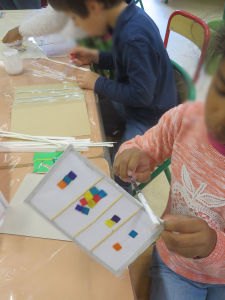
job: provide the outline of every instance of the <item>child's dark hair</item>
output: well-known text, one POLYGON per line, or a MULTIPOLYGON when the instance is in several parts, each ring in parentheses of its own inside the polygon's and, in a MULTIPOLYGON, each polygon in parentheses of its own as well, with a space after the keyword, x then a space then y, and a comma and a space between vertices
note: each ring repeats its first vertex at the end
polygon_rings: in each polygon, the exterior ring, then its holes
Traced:
MULTIPOLYGON (((48 0, 48 2, 54 9, 62 11, 70 11, 75 13, 81 17, 85 18, 86 17, 90 14, 89 13, 86 5, 88 0, 48 0)), ((102 4, 104 8, 108 9, 113 7, 122 2, 124 1, 122 0, 95 0, 98 2, 102 4)))

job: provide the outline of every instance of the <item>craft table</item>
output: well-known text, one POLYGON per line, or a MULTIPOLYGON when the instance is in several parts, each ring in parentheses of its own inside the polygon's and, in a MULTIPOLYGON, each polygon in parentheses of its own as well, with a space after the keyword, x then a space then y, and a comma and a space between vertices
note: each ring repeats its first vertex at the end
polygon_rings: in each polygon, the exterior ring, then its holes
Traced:
MULTIPOLYGON (((12 235, 1 234, 0 245, 0 298, 3 300, 13 299, 20 300, 28 299, 37 300, 63 300, 61 299, 72 300, 76 299, 83 300, 106 300, 104 299, 112 300, 116 299, 127 300, 133 300, 133 294, 129 275, 126 271, 122 276, 118 278, 88 256, 73 243, 69 242, 12 235)), ((109 173, 108 163, 102 158, 90 159, 95 165, 101 168, 104 172, 109 173)), ((7 184, 7 178, 5 178, 5 184, 7 184)))
MULTIPOLYGON (((34 68, 33 63, 37 63, 40 65, 46 66, 52 69, 59 70, 66 73, 68 76, 73 73, 74 70, 69 67, 51 62, 43 59, 36 60, 29 60, 25 61, 25 70, 23 74, 15 76, 9 76, 5 71, 2 65, 0 65, 0 108, 0 128, 3 130, 10 130, 11 109, 13 101, 13 88, 20 86, 28 85, 52 83, 59 83, 57 80, 49 78, 42 78, 33 76, 31 70, 34 68)), ((11 199, 15 191, 24 177, 28 172, 32 172, 33 160, 33 153, 0 153, 0 188, 7 199, 11 199), (2 184, 2 179, 7 177, 10 189, 5 185, 2 184)), ((99 113, 95 95, 92 91, 85 91, 85 99, 90 123, 91 133, 89 138, 93 141, 103 141, 103 132, 99 113)), ((94 147, 82 153, 85 157, 91 158, 104 157, 106 150, 101 147, 94 147)), ((87 136, 83 137, 87 139, 87 136)))
MULTIPOLYGON (((72 242, 68 242, 11 235, 1 234, 0 251, 0 267, 2 271, 0 274, 0 291, 1 299, 10 299, 11 295, 17 300, 32 299, 36 300, 62 299, 71 300, 75 299, 84 300, 106 300, 123 299, 130 300, 134 299, 128 271, 121 278, 117 278, 107 270, 84 253, 72 242)), ((11 199, 27 173, 31 173, 33 169, 33 153, 0 153, 0 188, 7 199, 11 199)), ((101 140, 101 132, 97 108, 94 100, 94 95, 90 92, 86 92, 86 97, 91 124, 94 140, 101 140)), ((28 72, 20 76, 14 77, 6 75, 2 69, 0 69, 0 75, 3 79, 0 84, 2 89, 6 91, 9 87, 17 84, 29 84, 33 78, 31 79, 28 72)), ((91 156, 90 160, 103 170, 109 174, 109 169, 107 161, 103 158, 93 158, 93 156, 104 156, 103 149, 96 148, 88 151, 87 156, 91 156)), ((10 113, 11 99, 1 100, 0 119, 4 129, 9 129, 10 113)))
MULTIPOLYGON (((37 300, 75 300, 73 299, 82 300, 112 300, 116 299, 120 300, 130 300, 134 299, 132 288, 128 271, 118 278, 88 256, 75 245, 74 243, 70 242, 13 235, 1 234, 0 245, 0 298, 3 300, 13 299, 20 300, 28 299, 37 300)), ((25 63, 25 69, 24 73, 18 76, 8 76, 0 64, 0 128, 3 130, 10 130, 10 125, 11 109, 13 98, 12 89, 15 87, 34 84, 56 83, 56 79, 35 77, 31 73, 31 67, 33 60, 27 60, 25 63)), ((0 153, 0 189, 9 201, 12 197, 27 173, 31 173, 33 169, 33 153, 0 153)), ((92 91, 85 91, 85 97, 91 128, 91 133, 90 137, 92 141, 103 141, 103 136, 96 99, 92 91)), ((104 149, 95 147, 84 153, 92 162, 108 174, 110 173, 108 164, 104 157, 104 149)), ((39 64, 64 72, 69 76, 74 71, 71 68, 41 59, 35 60, 39 64)), ((18 12, 20 16, 22 12, 18 12)))
MULTIPOLYGON (((2 65, 0 65, 0 76, 1 80, 0 85, 1 105, 0 116, 0 128, 6 130, 10 130, 10 117, 11 109, 13 98, 13 89, 16 87, 28 85, 35 85, 50 84, 55 83, 57 84, 62 82, 55 79, 43 77, 43 78, 35 76, 35 62, 40 69, 40 65, 41 66, 67 74, 67 77, 74 76, 74 69, 71 68, 64 65, 62 65, 43 59, 38 59, 34 60, 28 60, 24 61, 24 70, 23 74, 15 76, 9 76, 5 71, 2 65)), ((97 99, 92 91, 85 91, 85 98, 89 119, 91 131, 91 136, 82 136, 85 138, 89 138, 93 141, 99 142, 103 140, 103 133, 100 116, 98 109, 97 99)), ((83 153, 88 157, 104 157, 104 151, 103 147, 95 147, 90 149, 87 153, 83 153)), ((79 126, 79 124, 76 124, 76 120, 74 120, 74 126, 79 126)), ((60 61, 67 60, 61 58, 60 61)), ((79 136, 78 138, 83 138, 79 136)))

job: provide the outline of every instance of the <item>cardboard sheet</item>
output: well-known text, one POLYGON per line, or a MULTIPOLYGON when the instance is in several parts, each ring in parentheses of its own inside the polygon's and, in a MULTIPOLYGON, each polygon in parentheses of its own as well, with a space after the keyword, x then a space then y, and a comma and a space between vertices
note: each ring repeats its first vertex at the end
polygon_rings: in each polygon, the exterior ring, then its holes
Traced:
POLYGON ((28 195, 40 181, 44 175, 28 174, 24 179, 14 197, 10 203, 10 205, 7 210, 3 224, 0 228, 0 233, 13 234, 34 237, 53 239, 62 240, 70 240, 66 236, 41 216, 35 211, 26 203, 24 203, 24 200, 28 195))
POLYGON ((15 100, 12 108, 11 121, 11 131, 35 135, 66 136, 71 136, 76 137, 81 136, 90 135, 90 127, 86 105, 83 92, 74 84, 63 84, 41 85, 17 88, 15 91, 15 100))

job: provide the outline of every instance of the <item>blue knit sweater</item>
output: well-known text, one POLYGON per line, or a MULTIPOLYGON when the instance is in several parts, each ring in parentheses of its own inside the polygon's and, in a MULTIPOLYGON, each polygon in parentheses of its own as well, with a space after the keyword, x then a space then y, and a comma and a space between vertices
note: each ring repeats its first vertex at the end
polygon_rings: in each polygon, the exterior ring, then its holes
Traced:
POLYGON ((152 119, 158 118, 166 111, 177 104, 177 96, 171 63, 163 44, 158 28, 153 21, 142 9, 137 7, 132 0, 130 3, 120 15, 113 31, 113 48, 111 53, 101 52, 99 60, 99 67, 103 69, 115 69, 115 80, 111 80, 101 76, 97 80, 95 86, 95 92, 101 96, 113 101, 121 103, 124 107, 127 119, 133 119, 146 125, 152 126, 152 119))

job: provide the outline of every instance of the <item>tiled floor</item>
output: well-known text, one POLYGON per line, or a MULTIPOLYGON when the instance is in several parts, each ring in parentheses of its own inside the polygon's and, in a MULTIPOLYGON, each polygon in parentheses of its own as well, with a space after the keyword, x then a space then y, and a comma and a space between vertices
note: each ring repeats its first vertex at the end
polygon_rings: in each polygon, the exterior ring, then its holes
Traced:
MULTIPOLYGON (((174 10, 179 9, 185 10, 193 14, 198 16, 207 22, 214 19, 218 19, 222 18, 224 2, 224 0, 169 0, 169 4, 165 4, 162 0, 142 0, 146 11, 150 15, 157 25, 163 38, 164 38, 167 22, 170 15, 174 10)), ((197 59, 199 54, 199 50, 189 42, 181 39, 175 35, 169 40, 168 49, 170 57, 179 63, 192 75, 195 69, 197 59)), ((164 174, 159 176, 143 190, 151 206, 156 213, 156 214, 161 215, 166 206, 169 190, 169 186, 164 174)), ((210 77, 202 71, 201 75, 197 84, 197 99, 204 101, 207 90, 210 83, 210 77)))

